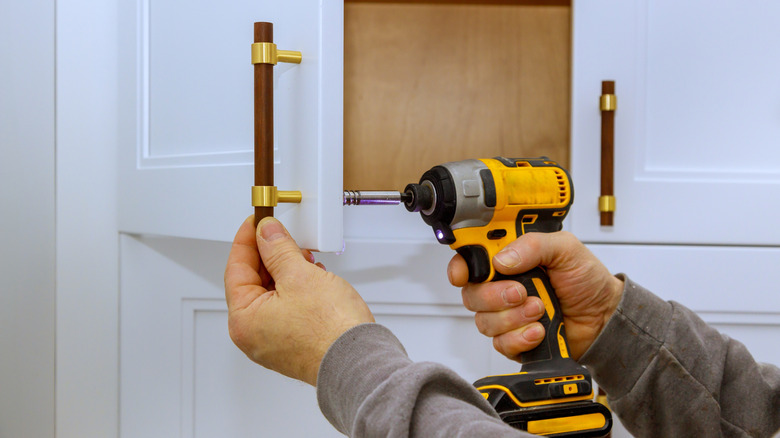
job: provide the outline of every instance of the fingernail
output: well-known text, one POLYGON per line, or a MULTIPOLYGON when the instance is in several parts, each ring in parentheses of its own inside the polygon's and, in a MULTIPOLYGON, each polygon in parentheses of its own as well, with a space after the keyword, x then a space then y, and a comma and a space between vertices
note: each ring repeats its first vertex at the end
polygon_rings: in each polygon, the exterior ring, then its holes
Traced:
POLYGON ((260 234, 263 239, 268 242, 281 238, 285 237, 286 233, 284 228, 282 224, 274 218, 268 217, 263 219, 262 219, 258 225, 258 228, 260 228, 260 234))
POLYGON ((527 317, 535 317, 540 315, 545 311, 543 304, 538 301, 534 300, 526 306, 523 313, 527 317))
POLYGON ((514 285, 507 288, 502 291, 502 298, 506 304, 514 304, 518 303, 523 299, 518 286, 514 285))
POLYGON ((495 258, 497 262, 506 267, 511 268, 519 265, 521 261, 520 256, 515 249, 511 248, 506 248, 497 254, 496 254, 495 258))
POLYGON ((543 330, 540 326, 536 325, 532 325, 525 330, 522 334, 523 338, 524 338, 528 341, 533 342, 539 340, 543 335, 543 330))

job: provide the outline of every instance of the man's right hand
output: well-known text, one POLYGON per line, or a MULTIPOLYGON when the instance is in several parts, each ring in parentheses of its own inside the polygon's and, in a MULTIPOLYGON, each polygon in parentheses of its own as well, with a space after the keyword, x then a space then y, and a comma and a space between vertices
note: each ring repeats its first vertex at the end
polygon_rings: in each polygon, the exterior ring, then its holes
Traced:
MULTIPOLYGON (((601 262, 580 242, 569 232, 551 233, 529 233, 512 242, 494 257, 493 261, 496 271, 508 275, 524 273, 538 266, 545 267, 560 304, 563 315, 571 355, 576 360, 590 347, 616 309, 622 296, 623 281, 613 276, 601 262)), ((527 296, 526 290, 520 283, 508 280, 477 284, 467 284, 468 270, 465 262, 460 255, 455 255, 448 266, 448 277, 454 286, 462 287, 463 302, 466 308, 475 312, 475 322, 480 332, 493 338, 494 348, 512 360, 519 360, 521 353, 528 351, 539 345, 544 337, 544 328, 537 322, 543 313, 543 306, 539 298, 527 296)))

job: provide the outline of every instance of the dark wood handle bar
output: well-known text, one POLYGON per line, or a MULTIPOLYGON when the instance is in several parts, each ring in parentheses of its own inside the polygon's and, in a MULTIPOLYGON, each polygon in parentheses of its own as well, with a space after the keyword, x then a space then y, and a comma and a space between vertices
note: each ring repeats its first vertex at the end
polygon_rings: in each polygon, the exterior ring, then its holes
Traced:
POLYGON ((602 93, 600 101, 601 119, 601 195, 599 199, 600 220, 601 226, 612 226, 614 222, 615 199, 614 194, 614 121, 616 108, 615 85, 615 81, 602 81, 602 93))
MULTIPOLYGON (((257 63, 254 66, 254 182, 255 186, 274 186, 274 156, 273 151, 274 143, 273 120, 273 64, 257 63)), ((273 42, 273 24, 266 22, 255 22, 254 27, 254 43, 273 42)), ((273 216, 273 207, 259 207, 254 207, 255 225, 264 217, 273 216)))

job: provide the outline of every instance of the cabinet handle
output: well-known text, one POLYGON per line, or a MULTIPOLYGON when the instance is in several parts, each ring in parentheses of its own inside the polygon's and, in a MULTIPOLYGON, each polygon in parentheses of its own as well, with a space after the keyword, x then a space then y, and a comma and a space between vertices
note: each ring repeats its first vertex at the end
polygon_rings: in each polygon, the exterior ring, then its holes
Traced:
POLYGON ((617 103, 615 92, 615 81, 602 81, 602 94, 600 98, 601 122, 601 195, 599 199, 600 222, 602 226, 612 226, 614 221, 614 213, 616 205, 616 201, 614 195, 614 120, 617 103))
POLYGON ((252 46, 252 63, 254 67, 254 185, 252 189, 252 203, 254 207, 255 225, 264 217, 273 216, 273 208, 280 202, 289 202, 300 203, 302 198, 301 191, 279 191, 274 185, 273 132, 273 67, 279 62, 301 63, 302 57, 301 53, 296 51, 286 51, 278 50, 273 42, 273 24, 266 22, 255 22, 254 27, 254 42, 252 46))

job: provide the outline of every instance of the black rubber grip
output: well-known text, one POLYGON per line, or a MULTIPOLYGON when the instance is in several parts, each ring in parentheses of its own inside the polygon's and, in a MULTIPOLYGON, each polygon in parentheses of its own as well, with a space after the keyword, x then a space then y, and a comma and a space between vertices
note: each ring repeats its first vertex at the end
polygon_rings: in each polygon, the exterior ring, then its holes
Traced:
POLYGON ((497 272, 492 281, 507 280, 519 281, 526 289, 528 296, 540 297, 545 304, 545 312, 539 321, 545 328, 545 337, 540 345, 534 349, 522 354, 522 360, 524 367, 529 366, 533 367, 533 362, 556 359, 564 357, 558 338, 559 332, 566 352, 565 356, 568 356, 568 343, 563 325, 563 317, 557 297, 545 270, 538 267, 523 274, 507 276, 497 272))

